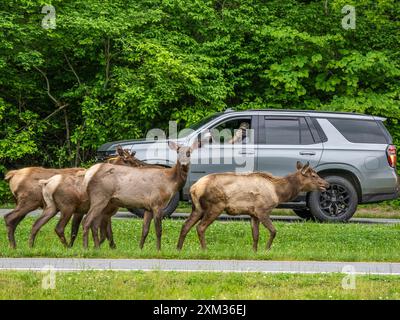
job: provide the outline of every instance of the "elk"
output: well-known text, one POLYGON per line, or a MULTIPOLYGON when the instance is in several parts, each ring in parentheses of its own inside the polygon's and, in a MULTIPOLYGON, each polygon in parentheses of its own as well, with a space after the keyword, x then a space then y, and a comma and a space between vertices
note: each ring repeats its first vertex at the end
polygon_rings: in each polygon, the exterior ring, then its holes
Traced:
MULTIPOLYGON (((72 247, 77 236, 80 224, 84 216, 89 209, 89 202, 86 195, 82 189, 83 178, 86 170, 82 170, 74 174, 58 174, 46 180, 39 180, 42 190, 43 198, 46 204, 45 209, 40 217, 35 222, 32 228, 29 243, 30 247, 33 247, 36 236, 40 229, 45 224, 60 211, 61 215, 60 219, 55 229, 56 234, 58 235, 63 245, 67 247, 72 247), (68 244, 64 236, 65 227, 73 215, 70 244, 68 244)), ((119 146, 117 148, 117 156, 107 159, 106 163, 133 167, 146 165, 146 163, 141 161, 134 157, 135 152, 130 153, 119 146)), ((111 248, 115 248, 115 244, 113 238, 111 223, 111 219, 103 219, 101 227, 101 242, 108 238, 111 248)), ((110 210, 113 212, 104 217, 111 217, 118 209, 118 207, 112 206, 106 208, 108 214, 110 210)))
POLYGON ((154 217, 154 222, 157 239, 157 249, 161 250, 162 221, 162 210, 168 203, 173 195, 183 187, 186 181, 190 164, 191 151, 198 146, 197 142, 190 147, 178 145, 170 140, 168 146, 177 152, 177 163, 171 168, 134 168, 117 166, 106 164, 98 164, 92 167, 86 172, 84 180, 84 187, 90 200, 90 208, 85 222, 83 235, 84 239, 84 247, 88 248, 88 233, 90 228, 92 232, 95 247, 99 248, 98 229, 102 220, 101 214, 105 214, 104 209, 113 205, 120 207, 137 208, 143 208, 145 211, 140 246, 142 249, 148 233, 151 221, 154 217))
MULTIPOLYGON (((9 184, 12 193, 16 202, 16 208, 4 216, 9 242, 11 248, 16 248, 15 231, 18 225, 25 217, 30 212, 39 208, 43 208, 45 204, 42 194, 42 189, 39 184, 39 180, 48 179, 57 174, 74 174, 84 170, 83 168, 50 169, 41 167, 29 167, 21 169, 9 171, 6 175, 5 179, 9 184)), ((121 159, 114 158, 109 161, 124 161, 121 159)))
POLYGON ((6 174, 5 180, 9 182, 10 188, 16 202, 16 208, 4 216, 6 226, 7 230, 9 243, 12 248, 16 248, 15 233, 16 228, 20 222, 24 219, 27 214, 32 211, 44 206, 41 187, 38 182, 42 179, 48 179, 57 174, 73 174, 83 170, 82 168, 50 169, 39 167, 29 167, 21 169, 10 171, 6 174))
POLYGON ((256 172, 241 174, 230 172, 231 173, 212 174, 202 177, 191 187, 190 191, 192 202, 192 212, 182 227, 178 242, 177 249, 181 250, 186 236, 192 227, 200 220, 197 226, 197 231, 200 243, 202 249, 206 249, 205 232, 208 226, 224 211, 230 215, 238 215, 243 214, 250 215, 251 219, 253 242, 253 250, 257 251, 259 236, 259 225, 260 221, 269 231, 270 235, 266 248, 269 250, 276 235, 276 230, 270 218, 270 212, 280 204, 296 198, 300 192, 325 191, 330 185, 324 180, 308 164, 304 165, 297 161, 297 171, 284 177, 276 177, 268 173, 256 172))

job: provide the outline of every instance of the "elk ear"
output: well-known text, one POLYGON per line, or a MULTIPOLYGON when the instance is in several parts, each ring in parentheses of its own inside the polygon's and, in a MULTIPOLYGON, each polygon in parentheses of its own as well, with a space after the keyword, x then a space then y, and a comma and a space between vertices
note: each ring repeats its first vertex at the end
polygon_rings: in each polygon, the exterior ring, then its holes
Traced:
POLYGON ((124 151, 121 146, 122 145, 118 145, 116 149, 117 154, 122 157, 124 156, 124 151))
POLYGON ((172 141, 168 141, 168 145, 170 149, 175 150, 177 151, 179 148, 179 147, 176 143, 172 141))
POLYGON ((190 148, 191 150, 192 151, 197 149, 201 147, 201 142, 196 139, 193 143, 190 148))
POLYGON ((131 155, 133 158, 136 154, 136 151, 131 151, 131 155))
POLYGON ((308 172, 310 168, 309 166, 309 162, 307 162, 304 166, 301 172, 304 176, 307 172, 308 172))
POLYGON ((299 161, 297 161, 296 165, 296 169, 299 170, 303 168, 303 164, 299 161))
POLYGON ((123 155, 124 159, 127 159, 131 157, 130 152, 128 150, 124 149, 123 151, 123 155))

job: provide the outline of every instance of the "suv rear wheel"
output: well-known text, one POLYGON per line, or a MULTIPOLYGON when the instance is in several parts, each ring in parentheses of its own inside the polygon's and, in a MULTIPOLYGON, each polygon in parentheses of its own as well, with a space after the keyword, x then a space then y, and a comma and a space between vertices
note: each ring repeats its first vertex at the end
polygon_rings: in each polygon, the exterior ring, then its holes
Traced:
MULTIPOLYGON (((177 207, 178 206, 180 197, 179 192, 177 192, 172 198, 168 204, 163 210, 163 217, 170 217, 177 207)), ((128 208, 129 211, 139 217, 142 218, 144 217, 144 211, 146 210, 133 208, 128 208)))
POLYGON ((324 222, 346 222, 353 216, 356 210, 358 202, 358 197, 357 192, 353 184, 345 178, 340 176, 328 176, 323 178, 331 185, 325 192, 316 191, 311 193, 309 197, 309 207, 312 215, 318 220, 324 222))

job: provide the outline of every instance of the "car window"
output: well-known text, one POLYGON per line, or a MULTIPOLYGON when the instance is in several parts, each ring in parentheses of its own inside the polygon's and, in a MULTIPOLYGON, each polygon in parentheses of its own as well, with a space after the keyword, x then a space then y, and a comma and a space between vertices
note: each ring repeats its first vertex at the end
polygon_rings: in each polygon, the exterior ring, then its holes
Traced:
POLYGON ((212 138, 212 143, 217 144, 225 144, 223 143, 232 144, 240 144, 249 143, 251 139, 251 135, 250 130, 252 129, 251 122, 251 118, 236 118, 216 125, 210 130, 212 138))
POLYGON ((281 145, 302 145, 313 144, 314 142, 312 135, 307 123, 303 117, 295 118, 270 118, 266 117, 265 120, 265 124, 266 144, 281 145))
POLYGON ((328 118, 328 121, 349 141, 353 143, 367 143, 386 144, 387 140, 382 130, 379 126, 376 121, 371 120, 349 119, 340 119, 328 118))

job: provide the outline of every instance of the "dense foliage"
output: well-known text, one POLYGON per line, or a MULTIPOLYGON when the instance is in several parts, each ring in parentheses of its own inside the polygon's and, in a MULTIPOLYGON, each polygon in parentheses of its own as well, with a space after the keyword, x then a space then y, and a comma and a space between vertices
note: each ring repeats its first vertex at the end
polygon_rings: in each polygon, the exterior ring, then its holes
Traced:
POLYGON ((69 166, 89 162, 96 148, 106 141, 143 136, 152 127, 165 127, 170 119, 176 120, 183 126, 194 122, 208 114, 230 107, 235 109, 258 108, 295 108, 354 111, 389 117, 388 126, 396 142, 400 143, 400 2, 395 0, 326 0, 316 1, 294 0, 229 0, 64 0, 48 1, 56 8, 56 29, 46 29, 41 26, 45 1, 9 0, 0 2, 0 170, 25 165, 69 166), (342 28, 343 6, 351 4, 356 7, 356 30, 342 28))

